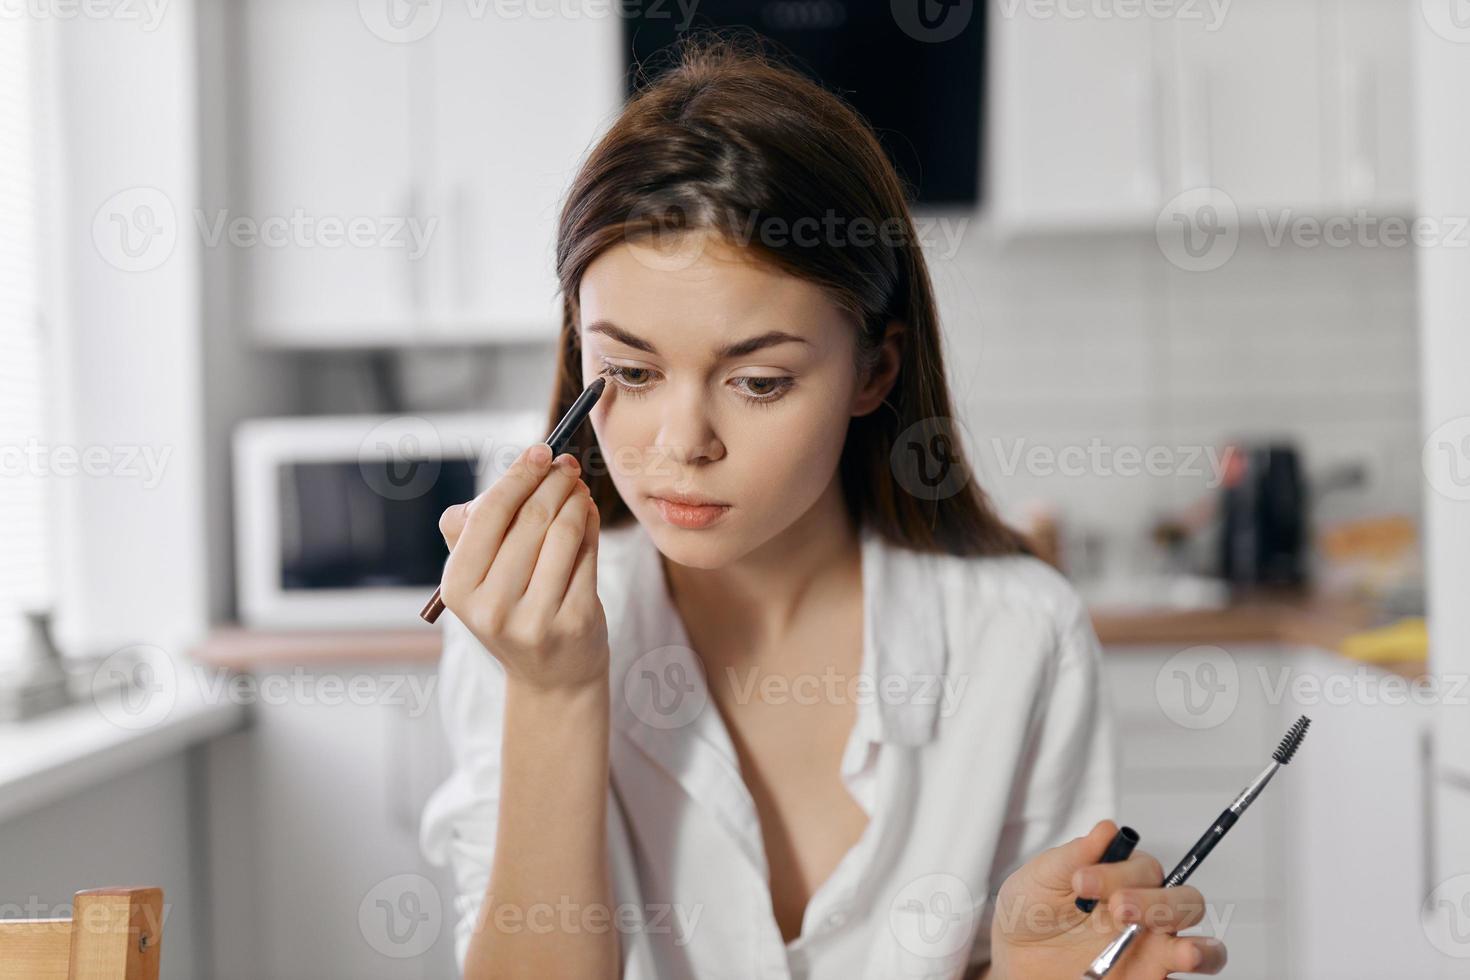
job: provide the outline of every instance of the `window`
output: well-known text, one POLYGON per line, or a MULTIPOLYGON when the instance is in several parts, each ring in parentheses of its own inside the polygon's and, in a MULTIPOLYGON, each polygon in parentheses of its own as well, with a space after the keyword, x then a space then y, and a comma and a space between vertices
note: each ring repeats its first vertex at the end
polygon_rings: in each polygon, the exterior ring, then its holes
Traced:
POLYGON ((21 611, 46 604, 50 597, 49 542, 45 474, 44 383, 44 345, 39 268, 39 148, 45 144, 40 94, 40 48, 35 18, 0 17, 0 667, 12 661, 25 634, 21 611))

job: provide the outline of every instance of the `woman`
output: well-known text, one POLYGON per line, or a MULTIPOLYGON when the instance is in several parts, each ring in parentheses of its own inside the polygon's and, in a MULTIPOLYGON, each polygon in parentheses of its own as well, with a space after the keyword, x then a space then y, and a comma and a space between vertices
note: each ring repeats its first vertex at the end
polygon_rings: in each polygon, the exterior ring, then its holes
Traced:
POLYGON ((1202 920, 1203 900, 1195 888, 1156 889, 1164 871, 1146 852, 1120 864, 1095 865, 1114 831, 1116 744, 1100 685, 1098 644, 1077 594, 996 518, 944 421, 952 417, 931 284, 899 179, 866 124, 832 94, 742 45, 703 40, 632 100, 583 164, 562 212, 557 260, 565 307, 553 423, 596 374, 611 382, 589 419, 596 443, 551 462, 544 443, 531 447, 480 497, 447 511, 440 525, 452 550, 440 588, 449 612, 439 690, 457 768, 424 813, 424 850, 456 871, 457 956, 467 977, 1077 977, 1131 916, 1149 927, 1112 975, 1127 980, 1223 966, 1220 943, 1175 933, 1202 920), (1103 900, 1090 916, 1076 909, 1078 896, 1103 900))

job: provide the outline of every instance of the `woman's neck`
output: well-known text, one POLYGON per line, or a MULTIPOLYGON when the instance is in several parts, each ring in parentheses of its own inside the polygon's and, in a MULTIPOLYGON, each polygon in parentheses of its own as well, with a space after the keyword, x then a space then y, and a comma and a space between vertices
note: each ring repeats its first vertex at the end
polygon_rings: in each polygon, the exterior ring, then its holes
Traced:
POLYGON ((686 624, 699 624, 715 634, 742 640, 737 646, 750 649, 785 636, 811 603, 826 601, 835 595, 846 597, 861 589, 861 556, 858 532, 848 513, 836 475, 821 496, 793 525, 737 561, 719 569, 691 568, 662 559, 670 594, 686 624))

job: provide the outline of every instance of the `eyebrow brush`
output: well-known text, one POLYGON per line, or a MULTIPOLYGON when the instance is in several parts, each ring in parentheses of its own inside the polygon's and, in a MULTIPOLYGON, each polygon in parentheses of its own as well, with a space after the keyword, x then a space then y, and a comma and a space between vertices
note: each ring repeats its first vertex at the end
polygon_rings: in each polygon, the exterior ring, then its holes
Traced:
MULTIPOLYGON (((607 384, 606 372, 599 372, 598 376, 582 391, 544 441, 550 447, 553 460, 564 451, 572 436, 584 421, 601 396, 607 384)), ((445 609, 440 588, 436 587, 431 597, 418 615, 429 624, 435 623, 445 609)))
MULTIPOLYGON (((1163 882, 1163 887, 1176 887, 1184 883, 1260 794, 1265 786, 1280 768, 1290 762, 1299 747, 1311 720, 1303 714, 1291 727, 1272 756, 1272 761, 1238 796, 1220 815, 1213 826, 1202 836, 1163 882)), ((1096 957, 1081 980, 1100 980, 1107 975, 1134 940, 1141 927, 1140 923, 1132 923, 1096 957)))

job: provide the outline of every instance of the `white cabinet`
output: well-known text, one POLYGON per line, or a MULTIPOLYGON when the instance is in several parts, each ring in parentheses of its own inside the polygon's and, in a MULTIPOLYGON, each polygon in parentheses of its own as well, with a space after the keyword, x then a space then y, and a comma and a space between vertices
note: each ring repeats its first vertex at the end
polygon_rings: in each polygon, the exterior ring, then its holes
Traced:
MULTIPOLYGON (((1445 957, 1435 950, 1419 914, 1425 897, 1457 857, 1432 851, 1448 836, 1430 837, 1434 772, 1424 752, 1432 711, 1407 680, 1320 650, 1261 646, 1107 649, 1103 664, 1123 746, 1122 798, 1118 820, 1140 831, 1141 845, 1169 870, 1247 783, 1261 771, 1292 722, 1303 713, 1313 721, 1302 747, 1189 882, 1203 892, 1209 906, 1204 923, 1187 933, 1217 935, 1227 944, 1229 977, 1371 980, 1389 976, 1429 980, 1440 977, 1445 957)), ((1445 936, 1470 936, 1470 922, 1452 918, 1463 910, 1447 903, 1440 906, 1445 936)), ((1458 812, 1438 815, 1441 826, 1470 815, 1470 795, 1458 812)))
POLYGON ((1321 151, 1319 128, 1322 105, 1317 6, 1315 0, 1240 0, 1225 11, 1217 24, 1205 17, 1164 21, 1171 48, 1171 97, 1175 192, 1211 186, 1227 194, 1238 208, 1298 208, 1317 211, 1323 202, 1321 151))
POLYGON ((545 338, 561 322, 555 274, 555 237, 561 202, 585 153, 610 122, 620 102, 621 73, 616 18, 585 16, 571 18, 474 16, 475 4, 445 3, 439 26, 424 42, 432 53, 427 108, 433 134, 427 157, 427 198, 441 218, 441 240, 430 260, 425 328, 432 337, 465 340, 545 338))
POLYGON ((440 732, 432 668, 386 666, 262 671, 248 676, 253 726, 209 745, 206 781, 214 968, 202 974, 232 980, 437 978, 455 976, 453 888, 448 870, 427 865, 418 850, 418 823, 428 795, 447 776, 450 765, 440 732))
POLYGON ((243 68, 234 81, 243 102, 243 131, 234 142, 245 154, 231 169, 244 184, 235 208, 224 214, 200 214, 207 246, 218 231, 220 247, 233 247, 246 282, 244 315, 258 339, 268 343, 348 344, 381 342, 402 336, 413 321, 419 275, 409 250, 386 243, 392 219, 406 220, 417 208, 412 152, 417 108, 410 76, 411 47, 386 43, 364 29, 355 5, 317 0, 250 0, 239 8, 243 68), (374 232, 346 242, 347 222, 368 222, 374 232))
POLYGON ((1395 214, 1411 214, 1414 202, 1411 73, 1411 25, 1421 12, 1414 5, 1388 0, 1323 0, 1324 73, 1324 180, 1329 206, 1341 212, 1364 208, 1395 214))
POLYGON ((436 17, 406 25, 375 20, 379 8, 331 0, 246 0, 241 9, 243 54, 234 81, 247 104, 241 169, 245 219, 282 230, 283 243, 254 242, 239 249, 248 286, 246 318, 260 341, 281 346, 356 346, 443 342, 468 343, 551 339, 561 324, 553 262, 558 207, 582 158, 614 116, 622 100, 619 18, 566 9, 553 11, 454 3, 423 7, 436 17))
POLYGON ((997 92, 989 141, 993 171, 990 198, 997 217, 1004 223, 1064 227, 1152 222, 1162 200, 1162 74, 1156 63, 1155 25, 1144 19, 1096 21, 1026 16, 1023 6, 1010 16, 993 17, 991 85, 997 92))
POLYGON ((1229 4, 1027 4, 992 2, 988 203, 1002 231, 1151 228, 1166 203, 1182 192, 1210 186, 1227 197, 1244 223, 1288 208, 1309 214, 1366 212, 1408 214, 1411 206, 1409 9, 1391 0, 1238 0, 1229 4))

